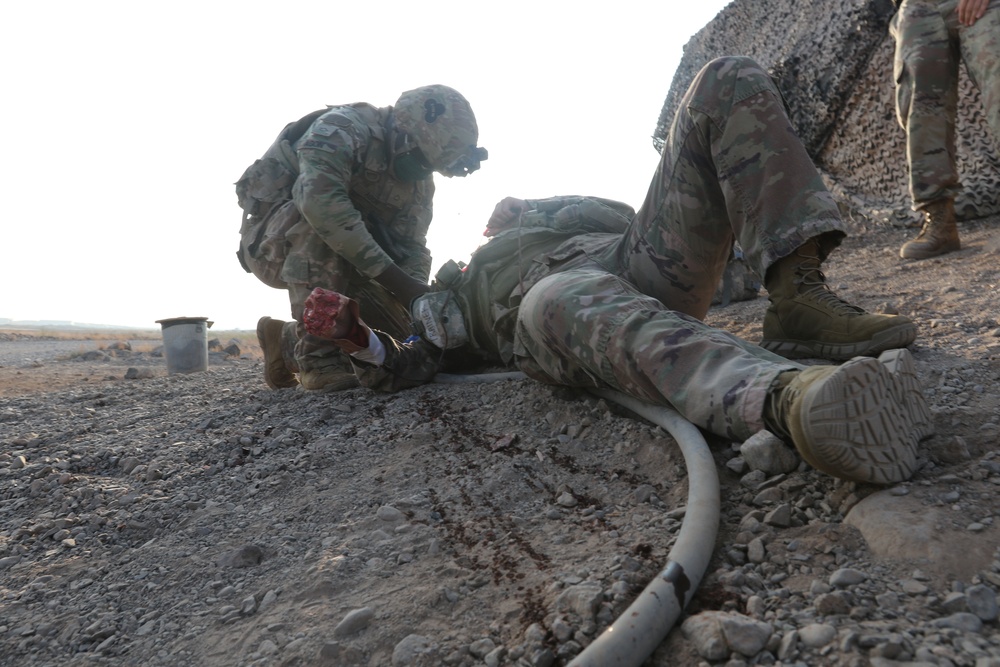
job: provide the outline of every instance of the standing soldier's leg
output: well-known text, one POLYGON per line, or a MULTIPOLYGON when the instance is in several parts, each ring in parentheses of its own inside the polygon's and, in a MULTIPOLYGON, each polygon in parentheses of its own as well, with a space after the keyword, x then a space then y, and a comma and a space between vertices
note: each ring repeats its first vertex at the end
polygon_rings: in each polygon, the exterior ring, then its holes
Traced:
POLYGON ((994 146, 1000 147, 1000 0, 992 0, 985 14, 971 26, 958 27, 959 40, 962 57, 971 77, 978 87, 987 121, 993 133, 994 146))
POLYGON ((955 132, 958 84, 958 29, 954 2, 950 3, 950 27, 942 11, 944 3, 939 0, 905 0, 889 27, 896 43, 894 66, 897 118, 906 133, 906 146, 909 175, 909 189, 914 208, 925 216, 923 226, 917 238, 904 244, 900 250, 900 257, 908 259, 923 259, 958 250, 960 245, 954 210, 954 198, 961 188, 955 160, 955 132))
POLYGON ((971 26, 959 28, 962 56, 970 76, 975 82, 979 90, 984 112, 992 133, 993 146, 1000 152, 1000 0, 991 0, 985 14, 971 26))
MULTIPOLYGON (((528 375, 545 382, 587 387, 609 387, 653 404, 670 405, 694 425, 737 442, 765 428, 784 438, 814 467, 835 476, 858 481, 892 483, 908 478, 916 466, 916 447, 926 406, 921 393, 909 391, 906 378, 874 359, 857 358, 839 366, 816 366, 805 368, 683 314, 668 309, 656 299, 637 292, 632 285, 604 271, 583 269, 549 275, 532 287, 520 305, 517 328, 518 364, 528 375)), ((908 359, 895 359, 898 366, 908 359)))
POLYGON ((837 206, 787 119, 781 98, 770 77, 752 60, 744 57, 723 57, 708 63, 697 76, 679 106, 647 197, 624 238, 620 251, 631 282, 669 307, 700 319, 705 316, 725 265, 734 238, 739 242, 750 265, 763 277, 771 303, 764 320, 764 347, 789 357, 822 357, 841 360, 910 344, 916 335, 913 323, 905 317, 872 315, 837 298, 827 286, 819 265, 845 234, 837 206))

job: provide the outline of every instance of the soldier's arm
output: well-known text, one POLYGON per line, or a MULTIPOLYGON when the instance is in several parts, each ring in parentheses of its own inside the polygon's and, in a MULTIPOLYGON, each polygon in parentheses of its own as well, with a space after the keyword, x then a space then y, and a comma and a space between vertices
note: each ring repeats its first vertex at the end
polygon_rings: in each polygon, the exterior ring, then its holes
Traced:
POLYGON ((397 217, 393 222, 393 228, 401 231, 396 235, 395 248, 398 254, 394 256, 398 270, 391 268, 377 278, 380 283, 395 294, 403 304, 408 304, 415 298, 429 289, 427 282, 430 276, 431 264, 431 254, 426 245, 426 236, 432 216, 431 202, 434 190, 433 182, 429 180, 420 186, 421 194, 419 203, 397 217))
MULTIPOLYGON (((293 187, 293 198, 298 209, 323 241, 340 256, 345 258, 361 273, 375 279, 405 304, 428 289, 426 284, 398 266, 370 234, 360 213, 350 200, 349 189, 354 157, 354 145, 350 135, 339 130, 330 137, 318 139, 313 136, 307 137, 298 149, 300 174, 293 187)), ((429 273, 430 258, 428 253, 427 261, 429 273)))
POLYGON ((491 237, 509 229, 538 226, 582 233, 596 232, 623 233, 636 213, 629 205, 605 198, 577 196, 573 195, 527 200, 508 196, 497 204, 484 232, 484 236, 491 237))
POLYGON ((393 392, 430 383, 441 368, 442 364, 442 350, 421 339, 408 343, 403 343, 382 332, 372 332, 384 350, 384 358, 380 364, 364 361, 356 354, 350 356, 355 372, 362 386, 378 391, 393 392))
POLYGON ((393 261, 368 232, 361 215, 350 200, 349 189, 357 151, 363 151, 363 146, 358 145, 359 140, 339 128, 329 129, 319 126, 318 132, 330 132, 328 137, 311 130, 300 142, 297 148, 300 172, 293 187, 292 195, 296 206, 320 238, 335 252, 346 259, 363 274, 374 278, 393 265, 393 261))
POLYGON ((350 200, 349 187, 357 155, 363 154, 362 138, 349 132, 350 126, 341 127, 325 124, 321 118, 301 140, 297 148, 299 159, 299 175, 293 187, 293 199, 300 212, 324 242, 336 253, 347 260, 361 273, 374 279, 395 294, 404 304, 427 289, 427 285, 400 268, 369 232, 360 213, 350 200))
POLYGON ((424 197, 426 202, 408 212, 399 220, 399 224, 405 227, 406 235, 399 244, 404 257, 397 260, 398 265, 408 274, 425 282, 429 279, 432 263, 431 254, 427 246, 426 237, 432 216, 432 200, 434 189, 433 182, 429 180, 424 186, 425 192, 424 197))

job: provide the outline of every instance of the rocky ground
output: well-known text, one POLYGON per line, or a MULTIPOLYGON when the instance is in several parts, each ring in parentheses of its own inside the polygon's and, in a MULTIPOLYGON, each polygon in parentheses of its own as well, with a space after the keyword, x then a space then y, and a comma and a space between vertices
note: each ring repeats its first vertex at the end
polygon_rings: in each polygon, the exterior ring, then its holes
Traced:
MULTIPOLYGON (((683 519, 687 488, 682 456, 666 432, 592 396, 523 380, 474 385, 432 385, 388 397, 360 389, 334 394, 268 390, 261 378, 261 357, 251 339, 222 340, 206 372, 169 376, 153 341, 50 340, 0 333, 0 665, 359 665, 564 666, 628 605, 663 564, 683 519)), ((710 439, 722 483, 722 521, 709 571, 686 616, 645 665, 1000 665, 997 607, 1000 564, 1000 219, 964 224, 964 250, 941 260, 901 263, 894 252, 911 231, 855 220, 856 233, 827 264, 829 279, 842 295, 871 310, 910 314, 919 321, 920 337, 912 349, 934 414, 935 435, 923 443, 920 469, 911 481, 888 489, 838 482, 801 464, 785 473, 752 470, 736 445, 710 439)), ((711 311, 710 322, 758 341, 764 297, 711 311)))

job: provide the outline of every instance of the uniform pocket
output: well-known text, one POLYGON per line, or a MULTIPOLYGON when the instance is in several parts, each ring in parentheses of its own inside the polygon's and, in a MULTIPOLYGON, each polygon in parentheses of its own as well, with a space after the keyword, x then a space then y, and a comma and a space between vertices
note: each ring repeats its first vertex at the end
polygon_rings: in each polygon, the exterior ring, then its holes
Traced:
POLYGON ((893 78, 895 86, 897 120, 902 128, 906 128, 912 100, 912 88, 906 65, 903 46, 900 42, 899 33, 899 25, 901 12, 897 11, 890 23, 889 32, 895 43, 895 50, 893 64, 893 78))

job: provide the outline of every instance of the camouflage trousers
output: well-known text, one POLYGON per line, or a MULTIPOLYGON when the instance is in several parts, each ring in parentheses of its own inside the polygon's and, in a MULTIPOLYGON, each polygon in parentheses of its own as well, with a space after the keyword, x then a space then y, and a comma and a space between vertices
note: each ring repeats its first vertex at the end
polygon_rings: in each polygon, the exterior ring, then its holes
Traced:
MULTIPOLYGON (((762 277, 769 266, 815 236, 842 238, 844 226, 836 205, 788 122, 780 96, 767 74, 748 58, 728 57, 711 62, 698 75, 680 105, 647 198, 623 236, 594 234, 577 237, 534 259, 548 271, 529 287, 518 307, 514 346, 517 364, 527 375, 544 382, 586 387, 609 387, 655 404, 671 405, 692 423, 714 434, 740 441, 762 429, 766 393, 781 372, 803 367, 703 322, 735 239, 739 241, 749 264, 762 277)), ((368 369, 361 383, 387 389, 408 386, 432 375, 436 362, 426 345, 390 346, 385 369, 368 369)), ((475 303, 475 292, 461 294, 476 314, 465 321, 480 323, 493 304, 475 303)))
POLYGON ((785 114, 783 101, 771 78, 754 60, 744 57, 722 57, 707 64, 695 77, 678 107, 647 195, 616 251, 620 274, 645 294, 654 297, 671 309, 702 319, 706 314, 721 279, 734 239, 740 243, 747 264, 763 279, 769 266, 815 236, 824 235, 837 244, 845 229, 837 206, 785 114))
POLYGON ((781 98, 769 76, 753 61, 739 56, 716 59, 703 68, 680 103, 647 197, 615 251, 617 267, 601 261, 568 263, 533 286, 519 306, 517 346, 527 356, 518 361, 523 371, 541 380, 581 386, 608 386, 651 403, 671 405, 690 422, 714 434, 741 441, 763 428, 765 395, 780 372, 801 366, 703 322, 735 239, 739 242, 751 267, 763 278, 769 266, 815 236, 842 238, 844 226, 836 205, 787 118, 781 98))
POLYGON ((803 367, 683 313, 666 307, 662 302, 641 292, 634 285, 594 265, 551 274, 532 287, 520 305, 517 326, 517 364, 527 375, 543 382, 581 387, 608 387, 650 403, 673 406, 686 420, 714 434, 740 442, 764 428, 763 416, 766 393, 780 372, 803 367))
POLYGON ((896 44, 894 67, 897 119, 905 131, 910 178, 909 189, 916 210, 939 198, 953 198, 961 188, 956 165, 955 151, 959 66, 964 61, 968 73, 979 89, 988 123, 994 134, 994 142, 1000 137, 1000 0, 991 0, 985 15, 970 26, 959 25, 956 9, 959 0, 904 0, 889 27, 896 44))
POLYGON ((242 232, 241 251, 246 265, 255 276, 270 287, 288 290, 292 321, 287 323, 282 332, 282 352, 288 366, 294 371, 329 369, 352 370, 350 362, 335 346, 307 334, 301 324, 305 300, 316 286, 350 295, 365 307, 365 322, 378 329, 403 338, 409 335, 410 317, 408 310, 391 293, 376 282, 356 270, 349 262, 332 251, 302 217, 291 200, 276 206, 258 220, 251 219, 242 232))

